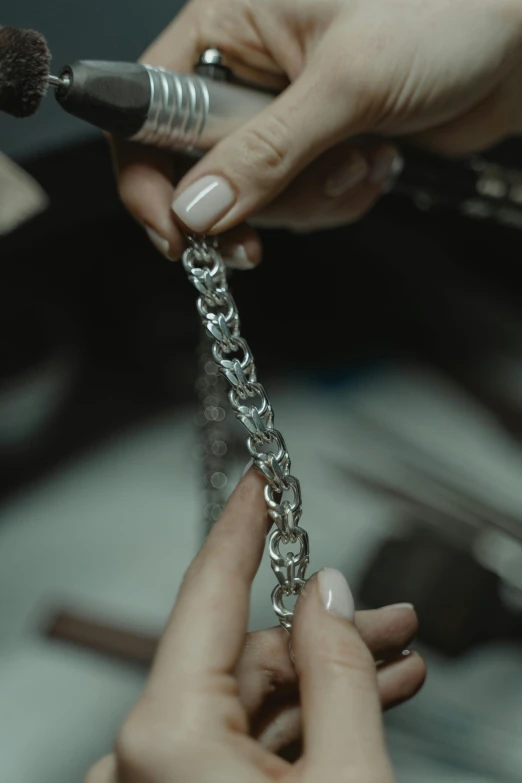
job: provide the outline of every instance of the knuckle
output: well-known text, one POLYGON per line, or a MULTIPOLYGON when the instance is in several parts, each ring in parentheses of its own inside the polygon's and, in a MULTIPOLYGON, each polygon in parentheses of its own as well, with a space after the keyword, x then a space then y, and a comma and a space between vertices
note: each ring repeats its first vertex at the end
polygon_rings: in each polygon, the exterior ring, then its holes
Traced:
POLYGON ((275 627, 274 628, 266 629, 258 631, 250 632, 247 637, 246 647, 251 651, 255 651, 257 653, 256 657, 262 662, 271 660, 281 652, 282 644, 287 641, 287 637, 282 635, 286 633, 283 628, 275 627))
POLYGON ((287 170, 290 150, 290 134, 288 124, 273 113, 258 127, 252 125, 244 130, 242 160, 249 168, 253 166, 264 177, 272 175, 280 176, 287 170))
POLYGON ((263 688, 268 692, 273 691, 276 687, 293 679, 294 669, 289 663, 288 652, 288 639, 285 631, 280 627, 251 633, 248 638, 243 657, 245 675, 252 679, 255 672, 262 673, 263 688))
POLYGON ((168 724, 150 710, 138 705, 125 722, 116 740, 115 753, 118 763, 118 768, 122 771, 124 778, 142 777, 147 778, 167 765, 172 768, 181 752, 186 746, 186 741, 178 727, 168 724))

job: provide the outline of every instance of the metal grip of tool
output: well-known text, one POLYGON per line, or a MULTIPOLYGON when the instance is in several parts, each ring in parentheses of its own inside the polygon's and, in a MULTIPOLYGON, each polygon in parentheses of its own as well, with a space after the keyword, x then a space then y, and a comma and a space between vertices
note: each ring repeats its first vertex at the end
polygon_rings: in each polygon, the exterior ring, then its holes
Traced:
POLYGON ((149 77, 151 94, 148 115, 142 127, 131 139, 148 145, 187 152, 194 149, 206 151, 266 107, 273 100, 273 96, 264 92, 257 92, 238 85, 204 78, 196 74, 181 74, 158 67, 144 65, 149 77))

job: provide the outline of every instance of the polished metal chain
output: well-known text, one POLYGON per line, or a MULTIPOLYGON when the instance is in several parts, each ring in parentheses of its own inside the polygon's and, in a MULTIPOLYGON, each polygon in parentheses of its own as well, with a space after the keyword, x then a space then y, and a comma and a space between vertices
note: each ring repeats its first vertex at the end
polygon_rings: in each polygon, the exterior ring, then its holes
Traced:
POLYGON ((237 308, 228 288, 224 263, 217 249, 216 243, 199 238, 190 237, 188 247, 183 256, 183 264, 190 281, 199 293, 197 308, 204 327, 211 340, 212 361, 229 384, 228 400, 237 418, 248 432, 247 448, 255 466, 267 480, 264 492, 269 514, 276 525, 269 538, 269 553, 272 567, 278 582, 272 593, 272 604, 282 626, 289 631, 292 624, 293 610, 285 605, 284 599, 299 594, 306 581, 305 575, 309 560, 309 545, 307 532, 299 525, 302 513, 301 489, 298 479, 291 475, 291 461, 282 434, 274 427, 274 414, 265 389, 257 380, 254 362, 249 346, 241 335, 237 308), (295 554, 291 548, 299 548, 295 554))

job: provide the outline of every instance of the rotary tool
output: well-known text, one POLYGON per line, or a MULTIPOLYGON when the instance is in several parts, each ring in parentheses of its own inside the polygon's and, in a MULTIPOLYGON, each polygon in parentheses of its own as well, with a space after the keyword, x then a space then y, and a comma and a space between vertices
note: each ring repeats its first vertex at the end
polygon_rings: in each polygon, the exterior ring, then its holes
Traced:
MULTIPOLYGON (((36 112, 50 85, 54 89, 57 102, 66 112, 108 133, 147 145, 179 151, 197 158, 270 104, 276 94, 237 77, 225 64, 218 49, 208 49, 201 54, 192 74, 184 74, 140 63, 79 60, 62 68, 56 76, 50 73, 50 52, 44 37, 38 32, 0 26, 0 110, 17 117, 29 117, 36 112)), ((422 210, 443 207, 477 219, 487 219, 522 230, 522 171, 496 164, 485 157, 476 157, 464 161, 446 160, 405 145, 402 150, 405 165, 395 176, 389 188, 396 194, 408 197, 422 210)))
POLYGON ((0 109, 17 117, 27 117, 36 112, 49 86, 54 87, 56 99, 63 109, 72 115, 109 133, 152 146, 188 151, 193 149, 206 150, 264 108, 273 100, 274 94, 242 84, 223 66, 218 50, 209 50, 201 57, 194 74, 181 74, 162 68, 135 63, 80 60, 62 68, 57 76, 50 75, 50 53, 44 38, 37 32, 4 27, 0 31, 0 109))

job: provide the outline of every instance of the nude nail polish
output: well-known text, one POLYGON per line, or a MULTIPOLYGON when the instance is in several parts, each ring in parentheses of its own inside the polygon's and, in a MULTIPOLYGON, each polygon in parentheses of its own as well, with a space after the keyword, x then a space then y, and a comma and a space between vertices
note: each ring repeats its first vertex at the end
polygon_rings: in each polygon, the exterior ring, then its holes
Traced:
POLYGON ((154 246, 160 253, 168 258, 169 254, 170 247, 169 242, 152 228, 146 225, 145 229, 148 236, 151 242, 154 246))
POLYGON ((410 603, 404 602, 385 606, 383 609, 389 609, 394 610, 407 609, 411 611, 415 610, 414 609, 414 605, 410 603))
POLYGON ((344 576, 340 571, 333 569, 326 568, 318 573, 318 581, 320 594, 326 611, 333 615, 353 622, 355 615, 354 600, 347 582, 344 576))
POLYGON ((243 245, 238 244, 228 248, 224 252, 223 259, 227 266, 231 268, 245 271, 254 269, 255 265, 250 260, 243 245))
POLYGON ((186 188, 174 201, 172 205, 172 210, 189 229, 197 233, 204 233, 214 226, 229 210, 236 200, 236 196, 230 185, 221 177, 214 175, 207 175, 186 188))
POLYGON ((386 194, 392 191, 394 187, 396 182, 404 169, 404 158, 398 153, 397 153, 392 165, 391 171, 386 181, 382 187, 383 194, 386 194))

